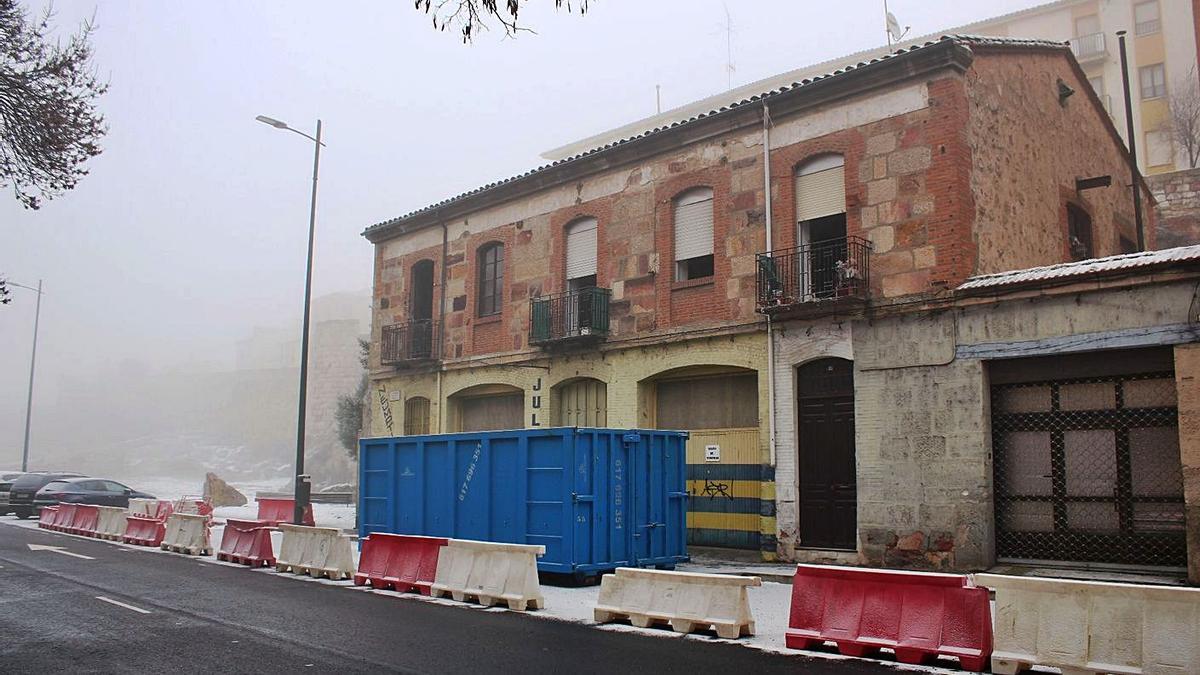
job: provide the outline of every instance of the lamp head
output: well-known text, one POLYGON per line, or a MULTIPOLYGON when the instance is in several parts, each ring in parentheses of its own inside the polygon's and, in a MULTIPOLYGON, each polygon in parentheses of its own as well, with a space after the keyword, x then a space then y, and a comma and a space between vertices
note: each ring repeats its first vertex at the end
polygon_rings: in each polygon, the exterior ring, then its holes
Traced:
POLYGON ((264 123, 279 129, 289 129, 288 125, 284 122, 262 115, 258 115, 255 119, 260 122, 264 123))

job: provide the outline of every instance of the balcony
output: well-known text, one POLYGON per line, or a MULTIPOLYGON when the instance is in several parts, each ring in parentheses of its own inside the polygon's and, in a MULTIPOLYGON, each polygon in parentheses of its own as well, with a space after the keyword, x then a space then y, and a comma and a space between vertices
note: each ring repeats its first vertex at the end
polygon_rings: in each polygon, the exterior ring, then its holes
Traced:
POLYGON ((383 327, 381 337, 381 364, 395 366, 416 365, 437 361, 441 355, 441 343, 439 326, 437 322, 430 320, 419 320, 408 323, 392 325, 383 327))
POLYGON ((530 343, 549 347, 602 341, 608 334, 610 289, 590 287, 578 290, 530 299, 530 343))
POLYGON ((759 313, 770 314, 803 313, 810 311, 834 310, 849 305, 861 304, 868 298, 870 286, 870 261, 871 243, 862 238, 850 237, 827 240, 792 248, 757 255, 757 306, 759 313))
POLYGON ((1106 57, 1107 51, 1104 33, 1100 32, 1073 38, 1069 41, 1070 47, 1078 62, 1082 64, 1106 57))

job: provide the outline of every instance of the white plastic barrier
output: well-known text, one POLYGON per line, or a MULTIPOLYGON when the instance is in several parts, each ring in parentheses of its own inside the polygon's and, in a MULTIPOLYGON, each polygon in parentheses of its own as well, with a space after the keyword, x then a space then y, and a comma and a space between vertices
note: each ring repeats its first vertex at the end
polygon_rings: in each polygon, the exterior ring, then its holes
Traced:
POLYGON ((165 521, 165 532, 160 549, 190 555, 203 556, 212 554, 212 550, 207 516, 178 513, 171 513, 165 521))
POLYGON ((123 508, 110 506, 97 506, 98 518, 97 537, 109 540, 120 541, 125 533, 127 522, 126 518, 127 510, 123 508))
POLYGON ((151 518, 158 518, 161 511, 165 508, 159 503, 171 504, 169 501, 153 499, 132 498, 129 500, 128 513, 130 515, 141 516, 151 518))
POLYGON ((762 585, 760 577, 690 573, 629 568, 618 568, 615 573, 603 576, 594 616, 597 622, 604 623, 620 618, 628 618, 634 626, 645 628, 655 623, 669 623, 675 632, 688 633, 713 627, 721 638, 731 639, 754 634, 755 626, 749 603, 748 587, 762 585))
POLYGON ((1011 675, 1031 665, 1052 666, 1071 673, 1090 672, 1132 674, 1200 673, 1200 589, 1188 588, 977 574, 974 581, 995 591, 994 649, 991 669, 996 673, 1011 675))
POLYGON ((307 574, 313 577, 326 577, 336 580, 352 578, 355 571, 352 539, 335 528, 314 527, 280 524, 279 529, 282 533, 282 540, 276 560, 276 569, 280 572, 290 571, 297 574, 307 574))
POLYGON ((536 558, 545 554, 545 547, 540 545, 523 545, 452 539, 440 550, 431 594, 434 598, 449 594, 455 601, 464 601, 468 596, 476 598, 480 604, 490 607, 503 600, 511 610, 523 611, 527 608, 538 609, 545 607, 538 580, 536 558))

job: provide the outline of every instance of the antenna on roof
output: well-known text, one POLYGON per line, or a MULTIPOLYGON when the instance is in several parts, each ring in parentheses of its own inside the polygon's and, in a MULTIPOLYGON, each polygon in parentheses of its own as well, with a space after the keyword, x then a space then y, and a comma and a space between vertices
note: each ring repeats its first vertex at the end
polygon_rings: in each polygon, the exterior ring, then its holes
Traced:
POLYGON ((726 34, 727 48, 727 60, 726 64, 727 84, 727 90, 732 88, 732 75, 735 71, 735 67, 732 58, 732 35, 734 31, 732 20, 727 4, 723 3, 726 21, 724 26, 726 34))
POLYGON ((655 85, 656 91, 656 114, 661 113, 661 86, 658 84, 655 85))

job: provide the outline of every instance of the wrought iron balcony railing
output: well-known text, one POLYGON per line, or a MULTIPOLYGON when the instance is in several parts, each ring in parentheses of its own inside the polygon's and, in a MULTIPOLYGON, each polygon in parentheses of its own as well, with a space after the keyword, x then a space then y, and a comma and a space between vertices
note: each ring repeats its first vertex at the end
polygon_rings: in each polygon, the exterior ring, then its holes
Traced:
POLYGON ((381 338, 381 362, 385 365, 401 365, 440 359, 441 354, 441 337, 438 322, 430 320, 418 320, 409 323, 383 326, 381 338))
POLYGON ((1106 55, 1107 53, 1105 34, 1101 32, 1072 38, 1069 42, 1072 51, 1079 62, 1083 62, 1098 58, 1106 55))
POLYGON ((611 293, 609 289, 591 287, 578 290, 530 299, 530 344, 547 344, 565 341, 601 340, 609 333, 609 304, 611 293))
POLYGON ((841 299, 866 300, 870 286, 870 242, 860 237, 850 237, 822 241, 797 247, 757 255, 757 305, 760 312, 773 313, 811 303, 841 299))

